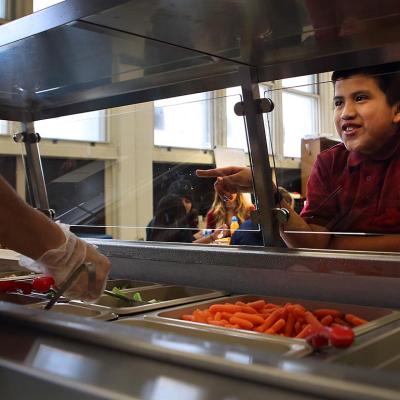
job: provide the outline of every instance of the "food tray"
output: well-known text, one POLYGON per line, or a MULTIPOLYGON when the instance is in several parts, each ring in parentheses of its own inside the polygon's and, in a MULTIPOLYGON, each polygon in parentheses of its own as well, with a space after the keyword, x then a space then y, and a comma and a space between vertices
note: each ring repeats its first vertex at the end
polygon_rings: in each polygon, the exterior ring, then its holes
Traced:
POLYGON ((112 290, 114 287, 118 287, 120 289, 139 289, 151 286, 160 286, 162 285, 154 282, 136 280, 124 279, 112 279, 107 281, 106 288, 108 290, 112 290))
POLYGON ((267 338, 263 336, 263 340, 254 340, 249 338, 231 335, 227 335, 222 332, 204 331, 172 324, 160 323, 155 321, 135 319, 133 316, 127 318, 114 321, 114 323, 135 327, 142 328, 149 330, 149 335, 154 335, 159 338, 161 334, 166 335, 166 339, 170 342, 181 344, 183 348, 188 341, 191 345, 195 345, 206 350, 203 351, 212 351, 212 348, 221 344, 233 348, 245 348, 248 354, 252 353, 258 355, 262 353, 267 354, 273 354, 281 356, 299 358, 311 353, 312 349, 306 342, 297 340, 296 343, 286 341, 282 341, 279 337, 270 336, 267 338))
MULTIPOLYGON (((296 303, 303 305, 306 308, 312 310, 320 308, 335 308, 347 313, 351 313, 369 321, 367 324, 354 328, 355 336, 365 333, 394 321, 400 319, 400 312, 391 309, 379 308, 337 303, 289 298, 253 295, 237 295, 221 298, 217 300, 203 302, 153 313, 145 318, 159 322, 173 323, 182 326, 191 326, 203 330, 209 330, 221 332, 249 337, 265 337, 274 336, 251 331, 214 326, 212 325, 181 320, 180 317, 185 314, 190 314, 198 308, 205 309, 214 304, 227 302, 232 303, 237 301, 250 302, 261 299, 275 304, 296 303)), ((281 339, 287 341, 299 341, 304 342, 304 340, 280 336, 281 339)))
MULTIPOLYGON (((149 301, 153 299, 159 300, 158 302, 136 306, 127 306, 125 301, 103 294, 97 302, 93 303, 83 303, 79 301, 71 301, 72 304, 84 304, 87 306, 102 310, 108 310, 116 313, 119 315, 142 313, 152 310, 204 300, 219 297, 226 295, 225 292, 208 289, 184 286, 169 286, 164 286, 140 289, 140 293, 143 301, 149 301)), ((131 289, 122 291, 128 294, 136 290, 131 289)))
POLYGON ((38 297, 26 295, 15 293, 0 293, 0 301, 10 302, 11 303, 23 305, 28 305, 38 303, 44 304, 43 299, 38 297))
MULTIPOLYGON (((65 314, 78 316, 90 319, 94 319, 107 321, 112 320, 117 318, 117 315, 109 311, 105 310, 98 310, 91 308, 85 306, 68 303, 55 303, 49 312, 56 312, 65 314)), ((27 307, 39 309, 43 309, 46 303, 38 303, 36 304, 31 304, 27 307)))
POLYGON ((31 279, 34 277, 41 276, 41 274, 38 274, 34 272, 17 270, 14 270, 10 271, 0 272, 0 281, 17 280, 27 279, 31 279))

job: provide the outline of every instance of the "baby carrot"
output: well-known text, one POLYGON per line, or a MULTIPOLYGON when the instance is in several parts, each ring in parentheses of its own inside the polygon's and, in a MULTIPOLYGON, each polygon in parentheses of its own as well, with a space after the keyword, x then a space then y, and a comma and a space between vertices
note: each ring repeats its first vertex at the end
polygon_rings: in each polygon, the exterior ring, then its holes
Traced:
POLYGON ((251 329, 254 327, 253 323, 245 319, 234 316, 230 318, 229 322, 232 324, 236 324, 245 329, 251 329))
POLYGON ((352 314, 346 314, 345 317, 346 321, 347 321, 353 325, 354 326, 359 326, 368 323, 368 321, 356 316, 352 314))
POLYGON ((237 301, 236 300, 235 305, 243 306, 246 306, 247 304, 241 301, 237 301))
POLYGON ((228 324, 229 324, 229 322, 225 320, 209 320, 208 323, 212 325, 224 327, 228 324))
POLYGON ((194 322, 194 317, 195 316, 191 315, 185 314, 187 315, 182 315, 181 318, 183 320, 194 322))
POLYGON ((286 325, 286 321, 284 319, 280 319, 274 323, 269 329, 265 330, 265 333, 272 334, 276 334, 280 332, 285 326, 286 325))
POLYGON ((321 320, 322 321, 320 321, 323 326, 328 326, 332 324, 330 323, 332 323, 334 319, 332 315, 328 314, 329 315, 325 315, 321 320))
POLYGON ((223 318, 222 317, 221 312, 217 312, 214 317, 214 320, 219 321, 223 318))
POLYGON ((227 328, 241 329, 240 328, 240 326, 236 324, 232 324, 228 323, 224 326, 227 328))
POLYGON ((237 312, 239 313, 235 313, 234 316, 240 318, 247 320, 251 322, 255 325, 259 325, 263 323, 264 321, 265 320, 261 317, 257 315, 253 314, 249 314, 241 312, 237 312))
POLYGON ((286 323, 284 332, 285 336, 291 337, 295 322, 295 318, 292 312, 289 312, 288 315, 287 321, 286 323))
POLYGON ((315 329, 321 328, 322 326, 321 324, 317 319, 311 312, 307 311, 304 314, 305 319, 307 323, 308 324, 312 326, 315 329))
POLYGON ((350 326, 350 324, 346 321, 341 318, 337 317, 335 317, 334 320, 334 322, 340 325, 345 326, 350 326))
POLYGON ((196 322, 203 323, 207 323, 206 317, 205 316, 202 310, 196 309, 193 313, 194 321, 196 322))
POLYGON ((246 306, 241 306, 241 311, 249 314, 257 314, 258 312, 257 310, 249 306, 245 305, 246 306))
POLYGON ((309 335, 312 331, 312 328, 309 324, 305 326, 300 333, 297 334, 296 338, 300 338, 302 339, 309 335))
POLYGON ((334 319, 335 317, 339 317, 343 314, 338 310, 334 309, 317 309, 313 311, 313 313, 317 318, 321 319, 326 316, 329 315, 331 315, 334 319))
POLYGON ((302 322, 298 320, 295 322, 294 329, 296 335, 301 332, 302 328, 302 322))
POLYGON ((225 312, 221 312, 221 317, 224 319, 228 320, 234 315, 233 313, 225 312))
POLYGON ((257 310, 261 310, 266 304, 265 300, 261 300, 263 299, 247 303, 247 306, 251 307, 257 310))
POLYGON ((232 313, 239 312, 242 310, 242 306, 240 306, 232 304, 213 304, 209 309, 210 313, 223 312, 227 312, 232 313))
POLYGON ((264 323, 257 328, 256 327, 256 331, 261 332, 263 332, 271 327, 281 316, 283 312, 283 310, 282 308, 278 308, 265 319, 264 323))
POLYGON ((295 316, 299 318, 300 317, 304 317, 305 311, 305 310, 297 305, 293 308, 293 312, 295 316))

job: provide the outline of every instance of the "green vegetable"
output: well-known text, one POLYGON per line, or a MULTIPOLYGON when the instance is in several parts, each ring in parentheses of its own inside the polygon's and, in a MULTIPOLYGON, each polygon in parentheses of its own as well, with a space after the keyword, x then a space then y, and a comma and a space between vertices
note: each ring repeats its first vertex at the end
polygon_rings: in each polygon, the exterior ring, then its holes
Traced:
POLYGON ((115 294, 120 295, 126 297, 127 297, 125 293, 119 288, 117 287, 113 287, 112 292, 115 294))
POLYGON ((135 292, 133 295, 133 300, 136 301, 142 302, 143 300, 141 296, 140 292, 135 292))

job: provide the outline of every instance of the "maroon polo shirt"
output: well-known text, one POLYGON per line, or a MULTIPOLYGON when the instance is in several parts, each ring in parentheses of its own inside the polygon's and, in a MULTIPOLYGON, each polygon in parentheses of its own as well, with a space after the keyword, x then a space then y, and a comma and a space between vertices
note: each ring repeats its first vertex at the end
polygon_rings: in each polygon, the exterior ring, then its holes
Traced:
POLYGON ((309 223, 325 226, 331 231, 342 232, 395 233, 400 233, 400 134, 398 134, 376 153, 368 156, 353 151, 349 152, 342 143, 320 153, 313 167, 307 186, 307 202, 300 215, 309 223))

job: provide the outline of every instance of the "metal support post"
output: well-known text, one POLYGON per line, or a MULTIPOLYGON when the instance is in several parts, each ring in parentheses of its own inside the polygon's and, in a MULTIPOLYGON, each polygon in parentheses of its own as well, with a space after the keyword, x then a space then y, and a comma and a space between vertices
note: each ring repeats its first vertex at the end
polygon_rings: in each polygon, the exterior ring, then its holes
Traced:
POLYGON ((38 144, 40 137, 35 131, 33 122, 22 123, 22 132, 14 135, 14 141, 19 142, 24 142, 26 151, 26 174, 27 176, 29 189, 33 196, 33 206, 50 217, 54 217, 54 211, 50 210, 42 167, 40 154, 38 144))
POLYGON ((279 235, 279 228, 278 223, 272 211, 275 206, 273 185, 272 184, 272 172, 269 160, 263 117, 263 105, 265 105, 260 98, 256 69, 248 67, 243 67, 240 72, 241 76, 243 99, 243 114, 245 118, 247 128, 248 142, 250 153, 250 161, 253 173, 254 189, 257 201, 257 223, 260 224, 265 246, 282 246, 282 241, 279 235))

